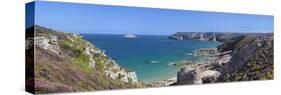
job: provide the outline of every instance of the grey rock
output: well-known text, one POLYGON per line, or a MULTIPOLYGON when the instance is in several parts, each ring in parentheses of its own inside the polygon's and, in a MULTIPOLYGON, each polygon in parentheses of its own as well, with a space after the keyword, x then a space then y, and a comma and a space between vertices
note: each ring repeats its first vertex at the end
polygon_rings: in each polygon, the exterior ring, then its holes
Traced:
POLYGON ((200 76, 204 84, 205 83, 215 83, 218 79, 220 75, 220 72, 212 70, 207 70, 205 71, 200 74, 202 76, 200 76))
POLYGON ((199 70, 198 69, 187 66, 188 67, 183 68, 178 72, 177 79, 177 83, 178 85, 187 84, 201 84, 202 82, 202 81, 199 74, 200 74, 199 70))

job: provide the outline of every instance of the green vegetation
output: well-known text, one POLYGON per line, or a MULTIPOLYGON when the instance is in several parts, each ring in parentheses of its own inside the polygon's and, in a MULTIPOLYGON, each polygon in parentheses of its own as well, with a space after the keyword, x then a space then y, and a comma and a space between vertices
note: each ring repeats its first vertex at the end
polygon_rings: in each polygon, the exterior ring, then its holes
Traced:
POLYGON ((237 37, 227 40, 222 44, 217 47, 218 49, 218 51, 223 52, 233 50, 238 42, 240 42, 244 37, 245 36, 240 36, 238 37, 237 37))
POLYGON ((72 62, 73 60, 73 63, 77 64, 80 68, 81 67, 84 72, 89 73, 93 73, 94 71, 94 70, 90 65, 89 63, 90 61, 89 55, 88 57, 86 54, 82 53, 80 54, 78 55, 80 56, 73 58, 72 62))
MULTIPOLYGON (((35 72, 35 93, 43 93, 64 92, 84 91, 99 90, 112 89, 133 88, 144 87, 144 85, 140 84, 127 83, 122 81, 118 79, 112 79, 105 74, 104 70, 115 65, 111 61, 109 57, 103 55, 101 50, 94 46, 90 44, 79 36, 74 35, 70 33, 57 32, 53 30, 38 26, 35 25, 36 37, 43 37, 48 39, 53 38, 57 38, 57 44, 51 41, 47 43, 54 45, 60 49, 60 54, 57 54, 47 49, 44 49, 36 45, 34 57, 36 56, 34 64, 35 68, 34 72, 35 72), (90 48, 100 52, 92 54, 92 58, 95 63, 95 67, 91 66, 91 56, 85 53, 86 48, 90 48), (105 62, 109 62, 106 67, 105 62)), ((32 78, 27 78, 27 81, 34 81, 32 78)), ((30 55, 34 52, 26 52, 30 55)), ((33 64, 28 65, 31 69, 33 64)), ((27 29, 31 31, 33 29, 27 29)), ((124 77, 123 75, 119 77, 124 77)))
POLYGON ((87 46, 85 42, 83 41, 82 40, 80 37, 76 37, 72 38, 68 39, 70 38, 66 38, 59 42, 61 47, 67 49, 69 49, 77 53, 80 53, 85 50, 86 45, 87 46))
POLYGON ((104 68, 104 65, 98 57, 95 58, 96 64, 96 69, 99 71, 103 72, 104 68))
POLYGON ((84 53, 80 53, 76 59, 78 62, 79 63, 89 63, 90 61, 90 60, 89 56, 84 53))
MULTIPOLYGON (((273 40, 269 40, 266 42, 269 42, 265 46, 258 49, 249 59, 246 63, 247 63, 245 66, 236 72, 232 74, 233 75, 229 78, 233 80, 231 81, 249 80, 268 80, 273 79, 273 45, 272 47, 273 40)), ((250 38, 246 40, 250 40, 251 41, 242 40, 237 47, 242 47, 240 45, 243 43, 250 43, 254 41, 250 38)))
POLYGON ((245 37, 239 41, 239 42, 235 44, 235 48, 241 48, 248 44, 250 44, 254 42, 255 39, 256 41, 257 36, 253 35, 254 36, 249 36, 245 37))

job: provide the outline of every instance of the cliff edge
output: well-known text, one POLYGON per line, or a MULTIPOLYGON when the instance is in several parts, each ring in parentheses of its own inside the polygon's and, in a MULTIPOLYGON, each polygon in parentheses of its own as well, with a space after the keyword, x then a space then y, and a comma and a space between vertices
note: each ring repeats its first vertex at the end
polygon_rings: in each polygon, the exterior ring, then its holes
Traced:
POLYGON ((222 44, 217 47, 217 53, 208 60, 207 60, 202 64, 193 64, 183 67, 178 73, 177 82, 172 85, 195 84, 209 83, 224 82, 241 81, 254 80, 269 80, 273 79, 274 71, 273 65, 274 61, 273 62, 274 57, 273 48, 273 33, 247 33, 227 40, 222 44))
POLYGON ((121 67, 113 60, 105 54, 105 52, 89 42, 83 39, 83 37, 77 34, 61 32, 35 25, 34 27, 27 29, 26 34, 26 56, 27 54, 26 68, 31 70, 26 72, 32 73, 32 68, 34 71, 34 75, 27 78, 27 87, 35 89, 34 93, 42 93, 65 92, 85 91, 100 90, 112 89, 133 88, 144 87, 144 85, 140 82, 138 80, 135 72, 121 67))

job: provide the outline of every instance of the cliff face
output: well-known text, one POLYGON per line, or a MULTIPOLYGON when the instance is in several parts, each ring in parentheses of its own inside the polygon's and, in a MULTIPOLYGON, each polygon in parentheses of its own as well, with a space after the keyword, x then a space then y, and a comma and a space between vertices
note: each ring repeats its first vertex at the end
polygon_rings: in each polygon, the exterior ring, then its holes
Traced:
POLYGON ((273 79, 273 34, 266 34, 262 35, 248 35, 246 36, 237 43, 236 43, 232 53, 231 55, 232 57, 229 62, 225 65, 223 67, 221 72, 222 72, 221 80, 219 81, 232 81, 253 80, 260 80, 273 79))
POLYGON ((193 68, 191 69, 187 69, 184 68, 178 72, 178 80, 176 85, 189 84, 197 84, 199 83, 194 81, 202 81, 202 83, 226 82, 231 81, 259 80, 266 80, 273 79, 273 33, 255 33, 253 34, 244 34, 231 39, 225 40, 225 42, 218 47, 218 52, 212 60, 208 60, 202 64, 195 64, 188 66, 193 68))
MULTIPOLYGON (((28 68, 34 68, 34 75, 35 79, 29 78, 30 84, 26 84, 30 86, 35 85, 35 93, 44 93, 61 92, 80 91, 101 90, 110 89, 133 88, 144 87, 144 85, 138 81, 137 77, 135 72, 121 67, 113 60, 109 57, 101 50, 87 41, 86 41, 80 36, 76 34, 69 33, 59 32, 39 26, 35 26, 27 30, 26 45, 26 51, 31 51, 27 53, 27 58, 34 50, 34 63, 31 61, 27 61, 27 69, 28 68), (28 67, 33 65, 35 67, 28 67)), ((31 55, 29 60, 33 60, 31 55)))
POLYGON ((221 42, 225 41, 229 39, 236 38, 234 37, 240 36, 243 34, 241 33, 233 33, 223 32, 225 33, 219 32, 178 32, 174 34, 169 37, 169 39, 182 40, 186 40, 191 39, 200 40, 215 41, 221 41, 221 42))

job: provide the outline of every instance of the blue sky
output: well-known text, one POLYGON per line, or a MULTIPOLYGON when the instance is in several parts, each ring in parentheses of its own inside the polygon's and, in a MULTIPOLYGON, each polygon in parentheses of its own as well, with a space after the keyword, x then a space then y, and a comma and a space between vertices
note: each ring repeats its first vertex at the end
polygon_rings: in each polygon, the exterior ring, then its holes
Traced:
MULTIPOLYGON (((209 31, 218 32, 273 32, 274 17, 272 16, 259 15, 239 14, 228 13, 208 12, 181 10, 158 9, 152 8, 144 8, 130 7, 112 6, 100 5, 86 4, 66 3, 50 2, 40 1, 36 1, 35 10, 35 24, 50 28, 61 31, 68 32, 90 33, 103 34, 123 34, 132 33, 136 34, 159 35, 168 35, 172 34, 176 32, 211 32, 209 31)), ((30 27, 32 25, 27 23, 27 27, 30 27)), ((27 6, 27 11, 32 9, 27 6)), ((27 18, 33 17, 27 14, 27 18)))

